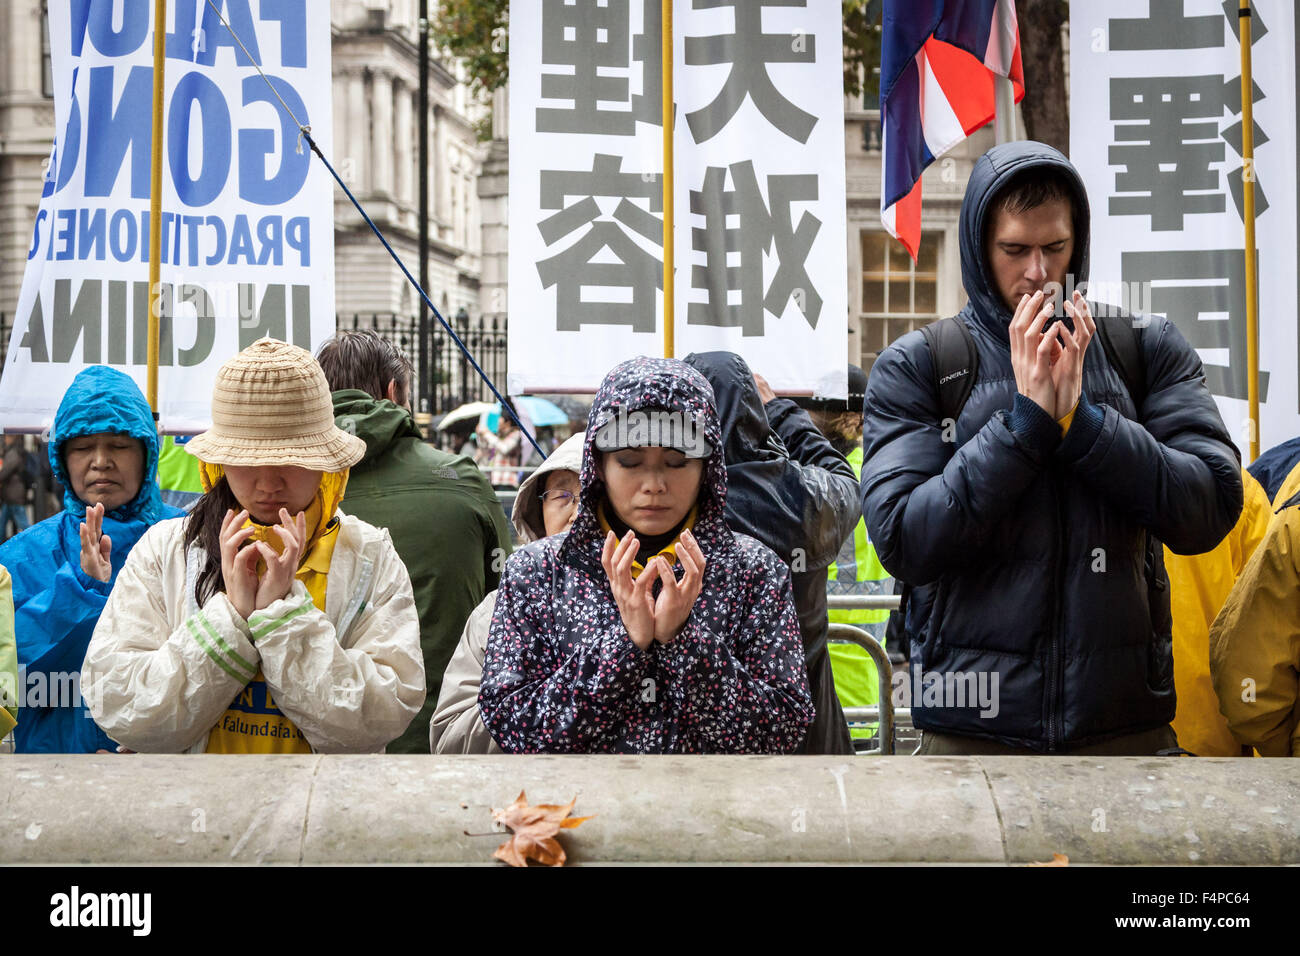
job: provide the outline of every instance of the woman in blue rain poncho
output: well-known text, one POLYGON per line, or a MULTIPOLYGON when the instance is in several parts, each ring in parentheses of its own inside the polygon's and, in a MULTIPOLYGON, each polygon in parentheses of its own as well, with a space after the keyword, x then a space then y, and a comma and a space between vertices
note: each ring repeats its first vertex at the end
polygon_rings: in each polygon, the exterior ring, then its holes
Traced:
POLYGON ((18 724, 14 730, 17 753, 90 753, 118 748, 95 724, 80 696, 80 675, 89 640, 129 551, 152 524, 184 513, 162 503, 156 480, 158 440, 151 409, 130 376, 109 367, 93 366, 78 374, 59 404, 48 452, 55 476, 65 489, 63 510, 0 545, 0 564, 12 574, 15 634, 20 674, 18 724))

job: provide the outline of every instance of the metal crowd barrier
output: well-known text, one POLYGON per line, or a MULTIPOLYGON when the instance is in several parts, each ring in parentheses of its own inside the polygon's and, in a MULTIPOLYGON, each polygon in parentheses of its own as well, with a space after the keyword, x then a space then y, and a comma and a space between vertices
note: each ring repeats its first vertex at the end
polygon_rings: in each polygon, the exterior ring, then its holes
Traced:
MULTIPOLYGON (((892 697, 892 665, 886 652, 879 642, 862 628, 850 624, 830 623, 827 638, 857 644, 869 654, 876 666, 878 674, 878 704, 874 706, 844 708, 844 716, 849 723, 879 721, 878 737, 880 744, 876 752, 893 756, 896 752, 895 726, 896 718, 892 697)), ((897 610, 901 599, 899 595, 827 595, 828 610, 897 610)))

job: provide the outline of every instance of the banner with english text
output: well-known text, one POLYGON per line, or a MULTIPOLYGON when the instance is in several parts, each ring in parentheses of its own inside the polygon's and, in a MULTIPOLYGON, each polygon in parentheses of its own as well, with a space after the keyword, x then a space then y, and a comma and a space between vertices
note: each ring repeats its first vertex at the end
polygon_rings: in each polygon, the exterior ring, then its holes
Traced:
MULTIPOLYGON (((327 156, 332 151, 330 25, 326 6, 282 0, 172 0, 167 4, 162 193, 159 410, 164 431, 189 434, 209 427, 212 383, 220 364, 259 337, 270 336, 312 350, 335 330, 333 271, 333 183, 299 137, 296 116, 327 156)), ((49 429, 62 395, 79 370, 102 363, 129 373, 144 391, 148 347, 151 111, 153 88, 153 3, 50 0, 49 17, 56 136, 27 253, 28 260, 0 385, 0 426, 9 431, 49 429)))

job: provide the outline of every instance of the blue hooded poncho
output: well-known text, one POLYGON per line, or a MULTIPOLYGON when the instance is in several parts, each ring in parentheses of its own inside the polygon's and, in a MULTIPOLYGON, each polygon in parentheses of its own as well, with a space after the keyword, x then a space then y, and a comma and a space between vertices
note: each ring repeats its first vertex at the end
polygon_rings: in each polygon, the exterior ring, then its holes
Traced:
POLYGON ((54 475, 65 489, 63 510, 0 545, 0 564, 12 574, 20 700, 14 747, 20 753, 82 753, 117 747, 96 725, 81 701, 79 685, 84 654, 112 586, 132 547, 152 524, 184 513, 162 502, 156 479, 159 448, 152 412, 134 381, 122 371, 95 365, 78 374, 60 403, 49 445, 49 456, 54 475), (112 540, 110 582, 100 582, 82 572, 79 528, 87 505, 75 496, 63 462, 63 444, 74 437, 104 433, 124 434, 141 441, 145 450, 144 481, 134 500, 104 515, 102 532, 112 540))

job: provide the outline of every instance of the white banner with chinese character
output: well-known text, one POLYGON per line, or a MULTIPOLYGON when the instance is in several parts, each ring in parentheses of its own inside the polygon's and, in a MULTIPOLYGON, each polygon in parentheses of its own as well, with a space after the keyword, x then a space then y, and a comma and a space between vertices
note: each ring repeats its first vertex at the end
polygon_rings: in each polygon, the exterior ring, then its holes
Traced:
MULTIPOLYGON (((726 350, 739 353, 778 390, 844 395, 847 356, 846 213, 840 4, 834 0, 731 0, 708 4, 679 0, 674 5, 675 181, 675 352, 726 350)), ((594 389, 613 364, 638 354, 663 355, 663 248, 660 6, 657 0, 544 0, 511 5, 511 47, 509 338, 510 393, 594 389)))
MULTIPOLYGON (((167 20, 162 195, 159 408, 163 429, 178 433, 202 431, 209 425, 212 384, 220 364, 264 334, 311 349, 334 332, 333 181, 298 138, 298 128, 279 100, 306 126, 327 156, 332 151, 330 26, 328 16, 307 17, 304 4, 261 0, 231 0, 219 5, 245 52, 206 0, 170 0, 167 20), (254 61, 269 75, 274 92, 258 74, 254 61)), ((130 373, 144 391, 147 353, 153 7, 151 3, 80 3, 61 0, 48 4, 57 137, 36 219, 0 389, 0 427, 35 431, 49 426, 64 390, 87 365, 106 364, 130 373)))
MULTIPOLYGON (((1098 0, 1070 5, 1071 157, 1087 184, 1092 210, 1090 297, 1170 318, 1201 356, 1210 390, 1237 445, 1249 456, 1247 376, 1240 44, 1236 0, 1098 0)), ((1292 0, 1256 0, 1253 33, 1255 189, 1260 347, 1261 450, 1300 434, 1300 382, 1296 311, 1298 298, 1296 112, 1297 100, 1295 17, 1292 0)))

